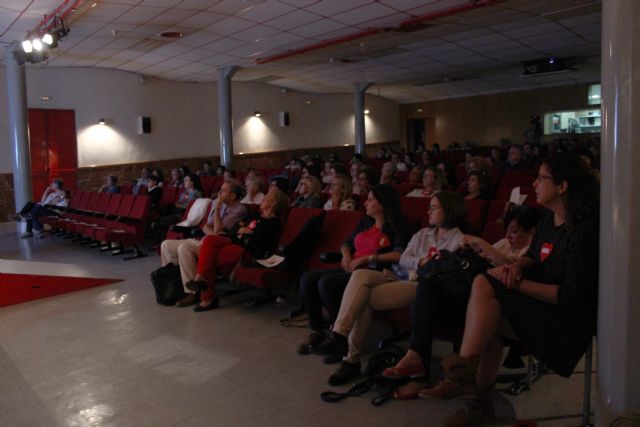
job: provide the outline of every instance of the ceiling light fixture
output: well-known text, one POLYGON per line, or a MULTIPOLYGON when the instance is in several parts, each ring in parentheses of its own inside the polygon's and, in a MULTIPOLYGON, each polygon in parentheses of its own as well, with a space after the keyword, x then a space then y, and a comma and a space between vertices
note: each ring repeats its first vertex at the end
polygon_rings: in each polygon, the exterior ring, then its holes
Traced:
POLYGON ((261 112, 259 111, 254 111, 254 116, 257 117, 261 117, 261 112))
POLYGON ((100 118, 98 122, 99 125, 104 125, 106 124, 105 119, 101 118, 100 118))
POLYGON ((366 115, 370 114, 370 110, 368 109, 366 109, 362 112, 366 115))

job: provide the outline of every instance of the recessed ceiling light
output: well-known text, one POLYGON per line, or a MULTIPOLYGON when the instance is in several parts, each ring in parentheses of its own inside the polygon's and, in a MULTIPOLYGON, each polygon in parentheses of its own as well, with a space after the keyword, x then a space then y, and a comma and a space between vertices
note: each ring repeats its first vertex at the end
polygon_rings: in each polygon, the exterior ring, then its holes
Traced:
POLYGON ((46 96, 42 96, 39 98, 43 101, 49 101, 53 98, 50 96, 44 95, 46 96))
POLYGON ((423 109, 422 108, 418 108, 417 111, 419 113, 423 112, 423 109))
POLYGON ((310 100, 305 100, 305 104, 307 105, 311 105, 312 103, 312 101, 310 100))

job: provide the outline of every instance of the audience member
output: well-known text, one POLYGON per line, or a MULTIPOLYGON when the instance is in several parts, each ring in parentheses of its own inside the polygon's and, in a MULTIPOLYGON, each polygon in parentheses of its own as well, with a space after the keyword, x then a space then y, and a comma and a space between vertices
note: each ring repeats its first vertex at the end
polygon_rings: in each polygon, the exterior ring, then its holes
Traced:
POLYGON ((330 197, 324 205, 324 210, 355 210, 355 202, 352 198, 351 180, 346 175, 336 175, 331 184, 330 197))
POLYGON ((501 336, 515 336, 524 343, 534 356, 556 373, 565 377, 569 377, 593 338, 596 324, 598 285, 598 241, 599 185, 597 180, 578 156, 559 153, 541 163, 538 176, 534 183, 538 203, 547 209, 539 223, 527 255, 515 263, 503 265, 475 278, 467 309, 466 324, 460 354, 444 358, 445 378, 438 385, 421 393, 427 396, 441 398, 451 398, 464 394, 475 394, 474 404, 452 416, 448 421, 456 425, 485 423, 493 420, 494 414, 490 391, 495 379, 502 353, 501 336), (504 319, 512 330, 500 329, 504 319))
POLYGON ((446 188, 446 181, 440 169, 433 167, 429 167, 424 171, 422 184, 422 188, 417 188, 405 195, 408 197, 432 197, 439 192, 446 188))
POLYGON ((110 175, 106 177, 106 181, 104 185, 100 187, 99 192, 104 192, 112 194, 118 193, 120 192, 120 188, 117 184, 118 178, 114 175, 110 175))
POLYGON ((51 184, 44 191, 40 201, 36 203, 32 201, 27 202, 18 213, 9 216, 10 219, 18 221, 25 219, 27 223, 26 232, 21 235, 24 238, 33 236, 33 230, 35 230, 38 237, 42 237, 44 234, 43 224, 38 220, 43 216, 55 214, 54 207, 66 207, 68 203, 68 199, 63 188, 63 181, 60 179, 54 179, 51 184))
POLYGON ((298 196, 292 204, 291 207, 320 208, 324 207, 320 194, 321 185, 318 179, 313 176, 307 176, 300 179, 296 192, 298 196))
MULTIPOLYGON (((206 223, 201 229, 205 236, 228 232, 234 228, 248 213, 245 206, 239 202, 243 195, 244 191, 241 185, 236 182, 227 182, 222 185, 218 198, 211 203, 206 223)), ((161 261, 163 266, 172 263, 180 266, 181 277, 186 296, 175 305, 183 307, 195 304, 198 300, 197 295, 185 285, 196 277, 197 267, 197 258, 203 240, 196 238, 182 240, 164 240, 161 245, 161 261)))
POLYGON ((200 303, 193 308, 195 312, 208 311, 219 307, 219 300, 215 291, 215 283, 218 267, 225 265, 233 267, 239 262, 244 252, 248 251, 254 258, 264 258, 273 252, 277 243, 282 224, 279 216, 288 205, 285 194, 279 191, 268 193, 263 199, 260 207, 258 216, 245 222, 241 221, 238 228, 226 234, 218 233, 211 233, 204 237, 198 255, 196 276, 192 280, 186 283, 186 287, 192 291, 200 293, 200 303))
POLYGON ((151 209, 159 209, 162 198, 163 193, 163 189, 160 185, 159 181, 159 177, 156 175, 151 175, 149 178, 149 184, 147 188, 147 194, 150 198, 151 204, 151 209))
POLYGON ((307 341, 298 347, 298 354, 308 354, 310 345, 318 345, 325 340, 322 313, 323 306, 328 309, 331 323, 336 319, 344 290, 352 273, 360 268, 379 270, 390 267, 391 263, 397 262, 406 243, 406 239, 402 230, 402 217, 398 195, 393 187, 382 184, 376 186, 370 191, 365 205, 366 215, 356 227, 349 238, 341 247, 342 258, 341 263, 342 268, 314 270, 304 273, 300 280, 301 288, 301 297, 309 317, 309 325, 312 331, 307 341))
POLYGON ((464 196, 465 200, 472 200, 476 199, 488 201, 490 200, 490 195, 489 193, 491 188, 490 175, 485 171, 472 171, 467 176, 466 185, 467 183, 467 190, 464 196))
POLYGON ((459 228, 464 223, 466 210, 464 202, 459 194, 451 192, 440 192, 431 199, 428 217, 430 226, 421 230, 413 236, 399 259, 399 266, 395 273, 370 270, 358 270, 353 272, 346 287, 332 333, 326 341, 310 347, 312 352, 324 355, 346 356, 340 368, 330 377, 329 382, 335 385, 343 384, 351 380, 360 373, 360 354, 371 319, 373 310, 391 310, 410 306, 414 302, 416 291, 416 270, 425 264, 443 249, 454 251, 463 243, 464 237, 459 228))
POLYGON ((257 176, 253 176, 253 178, 249 178, 245 180, 245 185, 247 193, 245 197, 241 201, 241 203, 248 204, 261 204, 263 199, 265 195, 262 191, 263 189, 263 182, 261 177, 257 176))
POLYGON ((397 171, 396 166, 391 162, 385 162, 382 167, 380 177, 380 184, 386 184, 393 185, 397 183, 396 175, 397 171))

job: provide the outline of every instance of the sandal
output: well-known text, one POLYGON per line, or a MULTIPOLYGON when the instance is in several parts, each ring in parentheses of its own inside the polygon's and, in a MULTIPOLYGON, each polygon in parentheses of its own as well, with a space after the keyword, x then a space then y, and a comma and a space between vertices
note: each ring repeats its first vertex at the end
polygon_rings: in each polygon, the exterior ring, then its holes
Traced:
POLYGON ((418 379, 425 377, 425 371, 423 366, 414 366, 410 367, 394 367, 385 369, 382 374, 384 378, 391 379, 401 379, 405 378, 418 379))

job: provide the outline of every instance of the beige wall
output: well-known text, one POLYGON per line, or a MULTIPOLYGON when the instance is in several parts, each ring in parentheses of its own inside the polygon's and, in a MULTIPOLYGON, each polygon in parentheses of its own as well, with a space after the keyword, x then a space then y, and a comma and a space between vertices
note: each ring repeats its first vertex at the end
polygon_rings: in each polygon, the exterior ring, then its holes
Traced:
POLYGON ((406 144, 406 120, 424 117, 435 117, 435 132, 428 141, 429 145, 436 142, 445 147, 452 142, 472 141, 482 145, 495 145, 503 138, 508 138, 516 142, 522 142, 524 132, 529 126, 529 117, 533 115, 543 116, 547 112, 587 108, 587 85, 573 85, 528 91, 505 93, 402 105, 401 110, 401 142, 406 144), (418 113, 420 107, 423 111, 418 113))
MULTIPOLYGON (((142 83, 137 74, 112 70, 92 68, 34 68, 27 68, 28 104, 30 108, 75 109, 78 144, 79 167, 153 161, 178 158, 219 156, 219 135, 216 84, 178 82, 149 79, 142 83), (142 115, 152 118, 152 134, 137 135, 135 118, 142 115), (97 125, 99 118, 106 118, 107 126, 97 125), (39 98, 45 95, 50 96, 52 100, 45 102, 39 98)), ((282 92, 279 88, 264 84, 236 82, 232 86, 234 139, 234 153, 247 153, 353 144, 353 94, 305 94, 293 91, 282 92), (292 124, 288 127, 278 127, 278 111, 288 111, 292 124), (260 110, 264 116, 259 119, 253 117, 254 110, 260 110)), ((368 143, 399 141, 399 107, 395 102, 367 95, 367 106, 373 112, 366 118, 368 143)), ((6 112, 6 83, 3 70, 0 70, 0 153, 0 174, 12 171, 6 112)))

